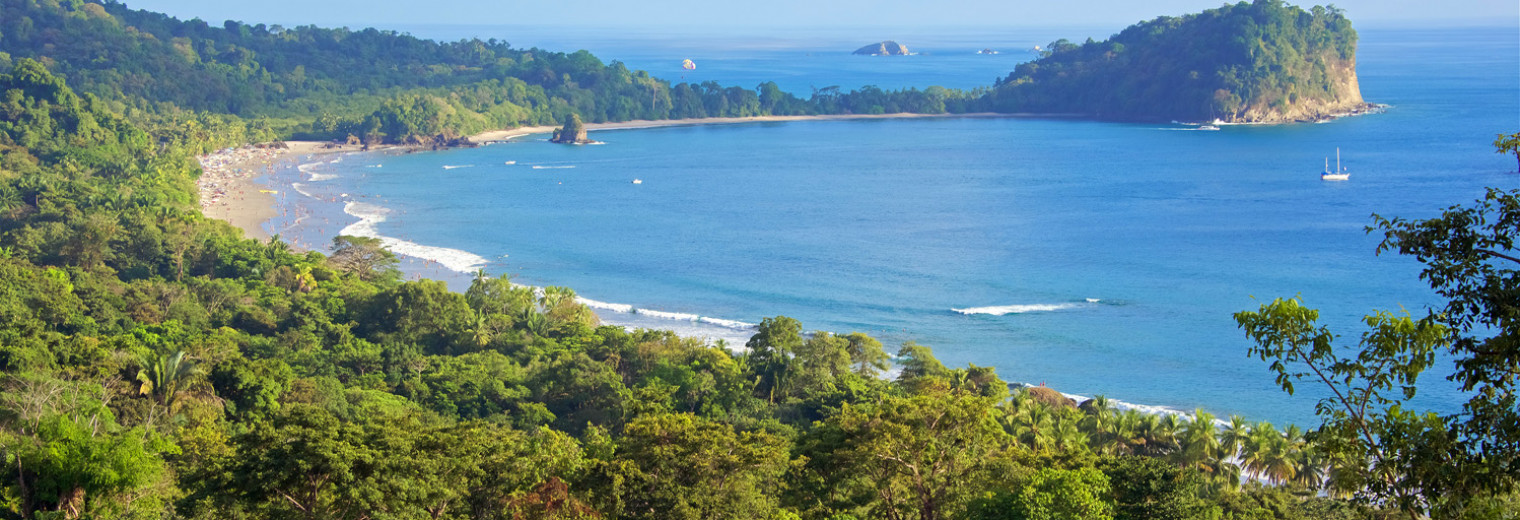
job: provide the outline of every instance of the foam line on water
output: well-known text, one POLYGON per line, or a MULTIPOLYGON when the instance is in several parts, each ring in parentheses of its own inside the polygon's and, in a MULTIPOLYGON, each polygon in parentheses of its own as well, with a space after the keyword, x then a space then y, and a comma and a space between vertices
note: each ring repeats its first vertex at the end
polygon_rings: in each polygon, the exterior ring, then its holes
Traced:
POLYGON ((575 168, 575 165, 533 165, 532 168, 535 169, 566 169, 575 168))
POLYGON ((302 195, 306 196, 310 198, 318 198, 312 194, 304 189, 305 185, 301 183, 292 183, 291 186, 294 190, 302 195))
POLYGON ((667 321, 678 321, 698 323, 715 327, 740 331, 752 331, 758 326, 754 323, 704 316, 698 314, 674 312, 640 308, 630 304, 604 302, 583 297, 577 295, 577 302, 594 309, 623 314, 629 314, 641 317, 667 321))
MULTIPOLYGON (((1183 419, 1190 419, 1194 418, 1194 413, 1165 406, 1132 403, 1112 398, 1107 398, 1113 409, 1124 411, 1131 410, 1148 415, 1171 415, 1183 419)), ((1062 395, 1080 404, 1093 398, 1092 397, 1056 391, 1062 395)), ((1228 421, 1216 417, 1214 423, 1218 426, 1228 426, 1228 421)), ((1012 383, 1010 387, 1032 387, 1037 386, 1024 383, 1012 383)))
POLYGON ((397 254, 434 261, 451 270, 463 273, 471 273, 483 268, 488 262, 486 258, 462 250, 424 245, 379 234, 375 226, 384 221, 391 210, 376 205, 352 201, 347 201, 344 207, 345 213, 360 218, 360 221, 347 226, 340 231, 340 235, 345 235, 379 239, 383 247, 397 254))
POLYGON ((576 301, 581 304, 591 308, 627 314, 635 311, 634 306, 626 304, 621 304, 602 302, 577 296, 576 301))
POLYGON ((1035 312, 1047 312, 1065 310, 1081 307, 1075 303, 1059 303, 1057 304, 1023 304, 961 308, 951 308, 952 311, 966 315, 976 315, 981 314, 997 316, 1035 312))
POLYGON ((443 168, 448 170, 462 168, 469 168, 475 165, 444 165, 443 168))

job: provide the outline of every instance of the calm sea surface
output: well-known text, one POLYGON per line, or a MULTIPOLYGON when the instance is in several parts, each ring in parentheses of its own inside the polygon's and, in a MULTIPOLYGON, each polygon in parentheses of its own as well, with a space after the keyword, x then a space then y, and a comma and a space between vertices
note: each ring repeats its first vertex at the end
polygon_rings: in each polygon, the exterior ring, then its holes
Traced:
MULTIPOLYGON (((1264 362, 1246 357, 1248 343, 1230 315, 1274 298, 1300 295, 1353 344, 1362 331, 1360 317, 1378 308, 1420 313, 1437 299, 1417 278, 1418 263, 1396 256, 1374 256, 1377 237, 1363 232, 1372 213, 1417 218, 1481 197, 1485 186, 1514 188, 1514 160, 1494 153, 1490 144, 1498 132, 1520 132, 1520 50, 1514 28, 1362 32, 1359 71, 1364 98, 1392 106, 1384 113, 1323 123, 1195 131, 1186 126, 995 118, 793 122, 593 132, 602 146, 560 146, 543 142, 545 135, 487 147, 408 155, 354 154, 278 174, 310 195, 285 194, 293 210, 268 226, 306 244, 323 244, 338 230, 373 232, 399 241, 397 250, 433 260, 408 264, 422 272, 485 271, 513 275, 521 284, 571 286, 597 306, 605 321, 673 329, 743 343, 746 324, 777 314, 798 318, 809 329, 866 332, 893 344, 909 340, 932 346, 946 364, 993 365, 1009 381, 1043 383, 1068 393, 1223 415, 1311 424, 1312 385, 1300 385, 1300 396, 1287 398, 1275 386, 1264 362), (1319 169, 1339 146, 1350 182, 1320 182, 1319 169)), ((698 37, 585 35, 538 39, 502 36, 513 29, 416 29, 422 35, 499 37, 519 45, 565 50, 586 49, 673 81, 682 81, 682 58, 698 62, 685 80, 750 86, 772 79, 805 97, 812 87, 984 86, 1031 56, 1027 49, 1064 35, 1051 30, 842 37, 752 39, 697 45, 698 37), (849 57, 858 45, 893 36, 923 54, 900 58, 849 57), (1003 53, 984 57, 974 51, 993 47, 1003 53)), ((1448 412, 1461 401, 1430 376, 1420 404, 1448 412)))

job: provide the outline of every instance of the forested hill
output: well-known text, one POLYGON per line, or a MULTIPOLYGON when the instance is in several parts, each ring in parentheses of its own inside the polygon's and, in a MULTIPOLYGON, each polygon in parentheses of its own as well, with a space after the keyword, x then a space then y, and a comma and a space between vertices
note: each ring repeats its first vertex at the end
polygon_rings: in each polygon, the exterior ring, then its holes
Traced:
POLYGON ((1041 60, 1023 64, 998 83, 990 99, 996 110, 1006 112, 1075 113, 1104 119, 1251 122, 1282 122, 1313 119, 1364 108, 1355 70, 1356 32, 1340 10, 1317 6, 1308 11, 1276 0, 1254 0, 1180 17, 1163 17, 1134 25, 1105 41, 1076 44, 1063 40, 1052 43, 1041 60))
POLYGON ((389 30, 249 25, 233 21, 214 26, 198 19, 183 21, 162 14, 131 9, 119 2, 89 3, 78 0, 0 0, 0 67, 16 57, 40 60, 80 90, 133 107, 155 105, 149 112, 161 113, 173 108, 266 119, 284 135, 310 131, 314 137, 343 137, 348 134, 372 140, 399 141, 472 134, 484 130, 558 122, 573 112, 589 122, 781 115, 970 111, 980 94, 936 88, 887 92, 870 86, 848 94, 825 88, 805 100, 784 92, 770 81, 752 89, 713 83, 671 85, 615 61, 607 65, 586 51, 567 53, 515 48, 495 39, 434 42, 389 30))

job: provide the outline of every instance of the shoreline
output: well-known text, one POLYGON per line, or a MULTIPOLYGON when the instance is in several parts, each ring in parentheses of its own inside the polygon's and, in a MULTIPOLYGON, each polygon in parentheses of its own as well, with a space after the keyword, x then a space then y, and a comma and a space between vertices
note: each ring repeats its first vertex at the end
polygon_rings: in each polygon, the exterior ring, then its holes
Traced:
MULTIPOLYGON (((963 118, 992 119, 1080 119, 1079 115, 1071 114, 997 113, 980 112, 959 114, 944 113, 936 114, 903 113, 887 114, 851 114, 770 116, 695 118, 659 120, 637 120, 618 122, 588 123, 584 124, 586 131, 644 129, 669 127, 813 121, 877 120, 900 119, 940 119, 963 118)), ((532 126, 482 132, 467 137, 471 142, 482 143, 502 141, 526 135, 554 132, 560 126, 532 126)))
POLYGON ((298 161, 305 156, 357 151, 360 147, 352 145, 336 145, 328 149, 328 143, 316 141, 285 141, 267 145, 254 145, 225 149, 197 157, 203 171, 196 181, 200 197, 199 206, 206 217, 224 221, 242 230, 246 237, 261 241, 268 241, 273 237, 263 226, 283 212, 276 195, 290 186, 274 186, 263 180, 276 168, 286 161, 298 161))
MULTIPOLYGON (((230 180, 241 189, 239 197, 226 197, 209 205, 222 207, 220 211, 206 211, 207 216, 227 221, 242 229, 252 238, 268 240, 270 235, 262 227, 294 207, 288 200, 281 207, 281 197, 274 193, 261 192, 260 187, 281 194, 298 192, 293 184, 270 176, 277 167, 300 168, 300 177, 310 173, 303 166, 320 163, 315 157, 363 151, 361 145, 329 146, 326 142, 286 141, 286 147, 225 164, 235 175, 215 176, 209 167, 203 178, 230 180)), ((1049 118, 1049 115, 1003 114, 893 114, 887 115, 811 116, 769 116, 765 117, 693 119, 587 124, 588 130, 615 130, 707 125, 804 121, 960 118, 1049 118)), ((675 313, 614 310, 631 305, 593 301, 582 301, 601 316, 606 324, 629 328, 645 328, 676 331, 683 336, 707 337, 708 341, 723 337, 691 330, 693 325, 710 325, 699 316, 672 318, 675 313)), ((458 285, 467 285, 473 276, 428 258, 399 255, 404 280, 429 279, 442 281, 455 291, 463 291, 458 285)), ((552 126, 532 126, 485 132, 470 136, 470 140, 480 144, 553 131, 552 126)), ((1191 413, 1175 406, 1144 404, 1111 398, 1120 408, 1134 409, 1143 413, 1187 416, 1191 413)), ((372 147, 369 151, 385 153, 413 149, 405 146, 372 147)), ((348 211, 341 202, 328 207, 364 222, 365 218, 348 211)), ((304 250, 297 234, 280 237, 295 248, 304 250)), ((1092 397, 1055 390, 1065 396, 1079 402, 1092 397)), ((729 339, 727 345, 728 350, 742 349, 743 342, 729 339)), ((328 239, 343 232, 331 228, 321 233, 328 239)), ((1009 380, 1010 387, 1042 385, 1009 380)), ((217 153, 238 152, 257 148, 246 147, 217 153)), ((730 334, 748 336, 741 331, 730 330, 730 334)), ((326 198, 319 198, 319 203, 326 203, 326 198)))
MULTIPOLYGON (((205 216, 225 221, 243 231, 247 237, 263 241, 273 238, 263 226, 283 211, 276 197, 279 187, 256 181, 266 176, 282 162, 304 156, 363 151, 364 146, 315 141, 280 141, 284 147, 252 145, 222 150, 198 157, 204 173, 197 179, 201 210, 205 216)), ((1081 114, 1013 113, 978 112, 959 114, 922 114, 916 113, 805 115, 698 118, 591 123, 585 125, 587 131, 626 130, 673 127, 811 121, 974 118, 981 119, 1087 119, 1081 114)), ((552 132, 560 127, 539 125, 486 131, 468 136, 467 140, 478 145, 509 140, 522 136, 552 132)), ((1357 109, 1312 122, 1325 122, 1343 118, 1377 113, 1387 109, 1387 105, 1366 103, 1357 109)), ((401 145, 385 145, 368 149, 374 151, 409 147, 401 145)), ((1258 122, 1254 123, 1224 123, 1232 125, 1255 124, 1288 124, 1294 122, 1258 122)))
MULTIPOLYGON (((276 167, 287 161, 299 161, 300 157, 363 151, 363 146, 316 141, 291 141, 278 141, 284 146, 249 145, 221 150, 197 157, 204 171, 197 181, 201 210, 206 217, 222 220, 244 231, 246 237, 262 241, 269 241, 273 235, 263 227, 283 211, 276 196, 282 190, 289 190, 291 186, 274 186, 264 180, 276 167)), ((815 121, 957 118, 1079 118, 1069 114, 1011 114, 993 113, 937 114, 896 113, 880 114, 770 116, 644 120, 585 124, 588 131, 645 129, 665 127, 815 121)), ((525 126, 516 128, 485 131, 466 137, 469 141, 479 144, 504 141, 521 136, 553 132, 558 126, 525 126)), ((400 145, 370 147, 369 152, 410 148, 400 145)))

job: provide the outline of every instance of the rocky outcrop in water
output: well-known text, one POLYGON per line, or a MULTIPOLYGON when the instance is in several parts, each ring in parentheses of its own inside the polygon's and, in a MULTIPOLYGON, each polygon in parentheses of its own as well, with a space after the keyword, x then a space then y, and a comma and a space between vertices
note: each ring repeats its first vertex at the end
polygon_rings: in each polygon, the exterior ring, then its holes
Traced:
POLYGON ((593 142, 588 137, 587 130, 578 115, 574 114, 570 114, 566 119, 563 127, 555 130, 553 136, 550 141, 555 143, 572 144, 585 144, 593 142))
POLYGON ((858 55, 886 56, 899 55, 908 55, 909 51, 907 47, 894 41, 889 40, 878 43, 865 46, 853 52, 853 54, 858 55))

